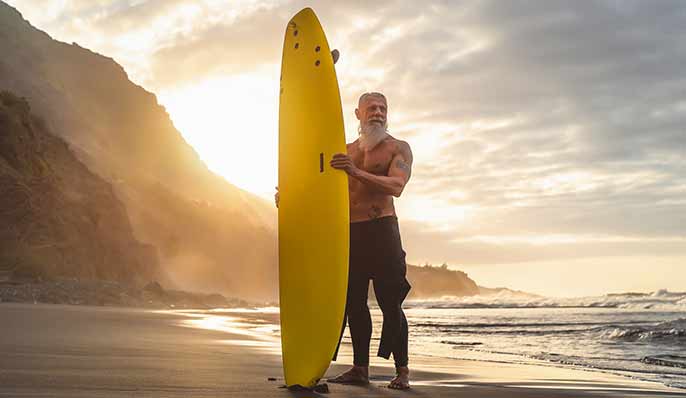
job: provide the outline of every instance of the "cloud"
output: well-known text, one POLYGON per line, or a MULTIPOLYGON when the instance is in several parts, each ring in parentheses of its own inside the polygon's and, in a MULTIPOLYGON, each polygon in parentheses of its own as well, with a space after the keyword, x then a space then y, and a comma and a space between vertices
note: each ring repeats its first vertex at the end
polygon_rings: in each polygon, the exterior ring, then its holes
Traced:
MULTIPOLYGON (((551 235, 547 231, 539 235, 534 234, 529 231, 512 231, 512 235, 476 235, 474 231, 459 232, 457 238, 454 230, 436 230, 433 224, 407 220, 400 223, 404 249, 408 256, 408 262, 416 264, 427 262, 434 264, 447 263, 458 268, 466 266, 484 265, 519 264, 545 261, 562 265, 574 260, 592 258, 598 259, 616 257, 639 257, 668 258, 686 255, 686 237, 661 237, 650 239, 644 237, 616 236, 599 234, 587 235, 572 234, 564 236, 551 235)), ((478 232, 489 233, 485 230, 478 232)))
MULTIPOLYGON (((200 28, 177 35, 164 42, 151 56, 151 71, 157 84, 163 86, 198 81, 208 75, 244 73, 254 71, 267 64, 274 63, 280 56, 283 37, 284 21, 287 17, 274 10, 262 8, 241 16, 229 23, 222 21, 212 24, 199 24, 200 28)), ((203 20, 198 17, 197 22, 203 20)))

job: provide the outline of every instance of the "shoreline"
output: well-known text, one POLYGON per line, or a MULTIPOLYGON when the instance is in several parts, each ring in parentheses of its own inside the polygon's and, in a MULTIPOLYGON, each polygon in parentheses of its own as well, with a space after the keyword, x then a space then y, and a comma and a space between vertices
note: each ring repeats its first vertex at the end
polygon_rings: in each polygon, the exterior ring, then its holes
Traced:
MULTIPOLYGON (((225 396, 286 397, 325 396, 308 392, 296 393, 278 387, 283 383, 278 339, 266 328, 270 325, 250 310, 153 310, 136 308, 0 303, 0 317, 6 324, 0 331, 0 397, 31 396, 72 397, 210 397, 225 396)), ((384 387, 393 375, 393 367, 373 357, 371 364, 372 384, 368 387, 347 386, 329 383, 330 396, 369 397, 420 394, 439 398, 456 396, 483 397, 628 397, 684 397, 685 392, 658 385, 600 373, 539 366, 458 360, 444 360, 415 356, 412 365, 413 388, 408 392, 390 390, 384 387)), ((351 353, 350 346, 342 346, 340 360, 331 366, 325 378, 347 369, 351 353)))
MULTIPOLYGON (((436 372, 455 376, 458 369, 470 368, 469 363, 473 363, 472 368, 481 370, 471 380, 478 384, 491 378, 486 372, 480 372, 485 368, 499 368, 502 373, 517 375, 514 379, 510 377, 493 378, 494 382, 511 385, 524 385, 528 383, 518 378, 541 379, 541 374, 548 374, 544 379, 550 379, 555 373, 557 379, 562 380, 571 377, 570 373, 576 374, 575 381, 583 380, 586 382, 571 386, 569 382, 557 383, 543 383, 538 387, 547 389, 556 388, 580 390, 602 390, 602 386, 630 384, 634 388, 612 387, 612 391, 636 392, 646 388, 652 392, 661 391, 686 395, 686 390, 639 378, 616 371, 584 367, 568 364, 539 361, 539 363, 510 362, 498 360, 454 358, 411 353, 411 371, 436 372)), ((216 320, 212 322, 189 322, 188 327, 217 328, 218 330, 243 329, 245 334, 261 340, 271 341, 272 345, 268 351, 275 355, 280 356, 279 336, 274 334, 274 329, 278 329, 278 309, 266 312, 258 310, 234 309, 215 309, 207 311, 199 310, 179 311, 168 311, 179 313, 185 312, 189 316, 205 317, 216 320), (253 333, 259 329, 269 331, 265 324, 274 325, 270 333, 253 333), (216 327, 222 323, 221 318, 224 318, 225 326, 216 327)), ((344 340, 341 344, 338 361, 332 363, 327 375, 331 376, 331 368, 346 369, 345 363, 352 363, 352 347, 349 341, 344 340)), ((455 379, 449 378, 442 382, 437 380, 413 382, 412 385, 427 385, 457 387, 455 379)), ((393 370, 392 362, 370 355, 370 367, 393 370)), ((266 345, 260 345, 261 350, 266 345)))
MULTIPOLYGON (((652 372, 631 371, 621 369, 587 366, 571 363, 550 361, 509 353, 498 352, 493 354, 491 358, 475 357, 455 357, 413 352, 410 346, 411 363, 428 363, 458 361, 471 361, 481 364, 485 363, 528 367, 528 366, 568 370, 590 374, 590 378, 602 375, 632 382, 637 382, 666 388, 675 391, 681 392, 686 395, 686 388, 679 385, 675 386, 649 378, 652 372)), ((208 323, 216 325, 221 318, 227 316, 226 322, 232 317, 240 318, 231 328, 236 329, 241 328, 255 332, 254 336, 268 337, 263 332, 270 329, 261 326, 258 331, 257 326, 267 324, 272 325, 271 332, 278 341, 279 326, 278 307, 265 308, 241 309, 232 308, 205 310, 200 309, 176 312, 208 316, 215 313, 214 322, 208 323)), ((352 363, 352 346, 349 335, 346 333, 341 344, 340 358, 347 358, 348 362, 352 363)), ((391 366, 389 362, 378 359, 370 352, 370 360, 380 366, 391 366)), ((196 322, 194 326, 203 327, 203 322, 196 322)), ((372 341, 378 343, 378 336, 373 336, 372 341)), ((280 356, 280 347, 277 340, 277 352, 280 356)), ((337 363, 332 362, 332 366, 337 363)))

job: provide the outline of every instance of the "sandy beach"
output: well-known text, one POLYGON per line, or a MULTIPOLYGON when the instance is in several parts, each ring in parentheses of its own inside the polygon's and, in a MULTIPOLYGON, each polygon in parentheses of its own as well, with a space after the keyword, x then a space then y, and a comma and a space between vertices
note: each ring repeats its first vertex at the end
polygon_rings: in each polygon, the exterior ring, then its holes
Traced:
MULTIPOLYGON (((248 313, 242 320, 232 315, 233 323, 226 324, 226 319, 187 313, 124 308, 33 304, 0 304, 0 318, 3 326, 0 330, 0 396, 13 397, 308 397, 325 395, 307 392, 292 392, 279 387, 283 384, 278 343, 266 334, 254 333, 240 326, 255 323, 248 313)), ((375 359, 372 363, 372 384, 367 387, 346 386, 329 384, 329 396, 358 397, 412 396, 451 397, 686 397, 683 391, 602 373, 550 367, 413 357, 413 387, 408 393, 384 388, 394 371, 375 359)), ((350 347, 343 346, 341 361, 331 367, 327 375, 333 375, 345 369, 350 353, 350 347)))

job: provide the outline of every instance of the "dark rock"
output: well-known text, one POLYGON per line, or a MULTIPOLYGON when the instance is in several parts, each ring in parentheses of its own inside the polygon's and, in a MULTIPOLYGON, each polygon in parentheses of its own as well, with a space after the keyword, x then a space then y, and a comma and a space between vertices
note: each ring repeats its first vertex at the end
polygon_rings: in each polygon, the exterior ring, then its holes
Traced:
POLYGON ((81 280, 73 278, 57 278, 49 281, 21 283, 16 282, 11 283, 7 282, 0 283, 0 302, 24 302, 81 305, 114 306, 155 308, 213 308, 250 307, 250 303, 235 298, 219 300, 220 294, 207 294, 168 290, 164 290, 158 282, 152 282, 141 288, 134 285, 104 280, 81 280))
POLYGON ((153 294, 161 296, 165 294, 165 292, 160 283, 156 281, 151 281, 153 282, 150 282, 146 285, 145 286, 143 290, 147 292, 153 293, 153 294))

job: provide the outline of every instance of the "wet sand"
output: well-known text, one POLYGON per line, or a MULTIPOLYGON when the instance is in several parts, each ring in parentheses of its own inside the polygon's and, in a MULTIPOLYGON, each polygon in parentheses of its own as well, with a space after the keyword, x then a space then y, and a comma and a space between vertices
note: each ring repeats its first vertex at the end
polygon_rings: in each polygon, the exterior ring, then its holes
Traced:
MULTIPOLYGON (((191 317, 183 313, 124 308, 2 303, 0 309, 0 397, 314 397, 318 396, 363 397, 417 396, 432 397, 631 397, 685 397, 685 392, 612 375, 561 368, 428 358, 413 358, 413 388, 408 392, 385 389, 394 369, 375 359, 372 363, 372 384, 367 387, 346 386, 329 384, 330 393, 292 392, 279 387, 283 384, 278 344, 273 338, 219 322, 210 317, 191 317)), ((328 376, 342 372, 350 356, 349 347, 343 347, 341 361, 329 369, 328 376)))

